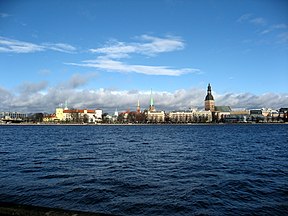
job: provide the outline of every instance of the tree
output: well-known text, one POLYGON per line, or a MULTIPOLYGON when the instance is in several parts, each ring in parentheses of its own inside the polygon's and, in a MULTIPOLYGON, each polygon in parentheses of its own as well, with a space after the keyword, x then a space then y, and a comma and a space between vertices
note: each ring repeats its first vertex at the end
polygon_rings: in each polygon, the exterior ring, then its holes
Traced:
POLYGON ((108 113, 103 113, 102 116, 103 123, 109 123, 110 122, 109 115, 108 113))
POLYGON ((89 123, 89 116, 86 114, 84 114, 83 119, 84 124, 85 123, 89 123))
POLYGON ((44 114, 42 113, 35 113, 29 117, 28 120, 34 122, 43 122, 43 120, 44 114))
POLYGON ((80 123, 81 121, 80 114, 77 109, 71 109, 70 118, 71 116, 71 121, 74 123, 80 123))

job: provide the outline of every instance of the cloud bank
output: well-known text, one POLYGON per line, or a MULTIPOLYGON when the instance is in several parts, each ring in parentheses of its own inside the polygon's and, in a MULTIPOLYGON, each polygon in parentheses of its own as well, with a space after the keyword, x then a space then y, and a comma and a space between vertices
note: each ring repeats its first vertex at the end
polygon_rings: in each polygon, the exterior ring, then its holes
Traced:
MULTIPOLYGON (((120 111, 130 109, 131 111, 136 110, 137 101, 140 100, 141 109, 147 109, 149 105, 150 94, 150 90, 135 90, 131 91, 106 89, 82 90, 78 88, 82 86, 87 82, 85 79, 77 81, 77 74, 65 83, 54 87, 48 87, 45 81, 37 83, 25 83, 21 85, 16 93, 12 93, 8 89, 0 88, 0 111, 4 111, 33 112, 46 112, 51 113, 55 112, 55 108, 62 104, 67 100, 69 108, 102 108, 104 112, 113 113, 116 108, 120 111)), ((256 95, 249 93, 230 93, 220 94, 213 92, 216 105, 225 105, 230 106, 234 109, 241 108, 260 108, 264 107, 277 109, 288 106, 288 93, 281 94, 269 93, 260 95, 256 95)), ((173 92, 159 91, 152 92, 156 109, 168 111, 195 108, 203 109, 204 105, 204 99, 206 95, 206 88, 201 89, 195 88, 190 89, 181 89, 173 92)))

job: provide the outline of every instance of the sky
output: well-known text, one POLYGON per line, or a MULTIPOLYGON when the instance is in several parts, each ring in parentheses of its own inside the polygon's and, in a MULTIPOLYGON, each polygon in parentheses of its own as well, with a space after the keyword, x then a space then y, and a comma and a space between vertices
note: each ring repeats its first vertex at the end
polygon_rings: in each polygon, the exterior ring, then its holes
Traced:
POLYGON ((65 0, 58 1, 54 0, 0 0, 0 111, 37 112, 54 112, 56 107, 68 101, 68 108, 99 108, 106 112, 112 112, 116 109, 121 110, 135 110, 139 99, 142 110, 148 108, 151 89, 156 109, 173 110, 194 108, 203 109, 208 83, 211 83, 215 104, 230 106, 234 109, 269 108, 277 109, 281 107, 288 107, 288 87, 287 83, 288 67, 288 1, 282 0, 149 0, 142 1, 132 0, 77 0, 73 1, 65 0))

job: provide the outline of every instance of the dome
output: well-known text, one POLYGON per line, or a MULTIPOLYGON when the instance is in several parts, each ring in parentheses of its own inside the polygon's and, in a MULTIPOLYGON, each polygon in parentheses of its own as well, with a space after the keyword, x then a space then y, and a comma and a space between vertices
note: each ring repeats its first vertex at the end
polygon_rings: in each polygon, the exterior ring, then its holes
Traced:
POLYGON ((214 100, 213 96, 211 95, 213 94, 207 94, 205 99, 206 101, 209 100, 214 100))
POLYGON ((205 98, 205 101, 210 100, 214 100, 214 99, 211 92, 211 86, 209 82, 207 90, 207 94, 205 98))

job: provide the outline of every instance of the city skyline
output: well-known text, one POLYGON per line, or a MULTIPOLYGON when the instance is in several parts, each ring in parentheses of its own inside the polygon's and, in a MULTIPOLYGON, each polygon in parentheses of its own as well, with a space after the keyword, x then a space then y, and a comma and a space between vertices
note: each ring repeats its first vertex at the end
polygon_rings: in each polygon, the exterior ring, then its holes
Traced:
POLYGON ((273 108, 288 107, 288 90, 286 82, 288 67, 288 3, 284 1, 207 1, 168 1, 164 0, 154 1, 87 1, 29 1, 12 1, 0 2, 0 69, 1 73, 0 88, 0 110, 50 112, 57 106, 67 100, 73 108, 87 108, 98 107, 104 110, 116 110, 135 109, 139 99, 141 107, 148 108, 151 88, 152 88, 156 109, 175 110, 203 106, 207 83, 211 83, 213 94, 217 105, 228 105, 234 108, 273 108))

